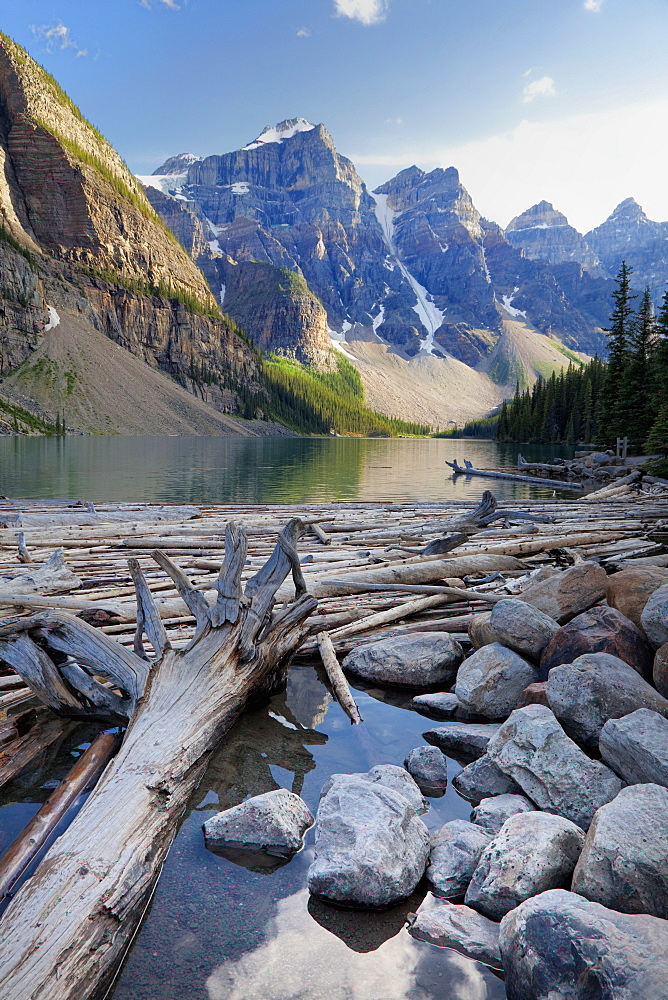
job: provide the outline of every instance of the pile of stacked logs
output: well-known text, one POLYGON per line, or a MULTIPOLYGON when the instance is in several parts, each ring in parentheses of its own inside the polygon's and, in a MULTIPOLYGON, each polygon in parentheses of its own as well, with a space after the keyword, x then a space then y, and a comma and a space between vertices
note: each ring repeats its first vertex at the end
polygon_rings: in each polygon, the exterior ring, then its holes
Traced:
MULTIPOLYGON (((498 602, 520 592, 541 569, 595 559, 607 570, 648 565, 667 566, 668 491, 633 490, 577 500, 524 501, 502 509, 488 491, 478 504, 445 502, 363 503, 170 508, 26 503, 0 505, 0 640, 0 784, 20 774, 71 719, 95 720, 106 734, 45 811, 44 824, 65 814, 74 797, 110 763, 86 804, 22 888, 19 880, 32 856, 22 840, 0 863, 0 888, 10 899, 4 922, 2 997, 11 1000, 40 995, 41 1000, 104 996, 149 901, 180 818, 213 750, 252 694, 271 691, 282 684, 292 658, 323 658, 334 693, 354 722, 356 709, 337 659, 368 641, 422 631, 447 632, 466 645, 474 621, 498 602)), ((38 840, 32 827, 26 840, 38 840)))

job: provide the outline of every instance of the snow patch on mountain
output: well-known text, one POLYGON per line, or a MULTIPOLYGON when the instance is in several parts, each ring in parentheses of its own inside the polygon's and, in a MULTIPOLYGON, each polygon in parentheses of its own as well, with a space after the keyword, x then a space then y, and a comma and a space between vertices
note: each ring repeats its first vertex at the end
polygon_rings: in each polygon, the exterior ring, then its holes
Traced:
POLYGON ((246 151, 255 149, 260 147, 264 144, 279 143, 285 140, 293 137, 300 132, 307 132, 312 130, 317 127, 305 119, 300 117, 295 119, 287 120, 274 126, 267 126, 255 140, 242 149, 246 151))
POLYGON ((374 210, 392 257, 411 287, 417 299, 417 304, 412 307, 417 314, 419 319, 427 334, 420 344, 420 353, 434 354, 434 334, 444 322, 444 313, 435 304, 432 296, 417 280, 398 256, 394 242, 394 221, 397 213, 388 206, 388 194, 369 194, 376 204, 374 210))
POLYGON ((521 318, 527 320, 526 311, 515 308, 512 304, 515 295, 519 290, 519 286, 516 286, 511 295, 503 295, 502 300, 504 308, 508 311, 513 318, 521 318))
POLYGON ((180 194, 182 189, 185 185, 188 175, 185 173, 157 175, 135 175, 143 186, 154 188, 166 195, 174 197, 180 196, 178 200, 187 200, 180 194))
POLYGON ((47 305, 47 307, 49 318, 48 322, 44 328, 44 332, 48 332, 53 329, 57 327, 60 323, 60 317, 58 313, 54 307, 47 305))

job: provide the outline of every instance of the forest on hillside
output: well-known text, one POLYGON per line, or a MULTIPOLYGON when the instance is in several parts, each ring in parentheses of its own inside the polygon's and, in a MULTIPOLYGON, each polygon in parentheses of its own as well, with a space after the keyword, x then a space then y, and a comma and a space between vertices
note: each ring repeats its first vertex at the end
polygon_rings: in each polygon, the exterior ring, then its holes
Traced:
POLYGON ((630 279, 632 269, 623 262, 616 280, 613 308, 608 329, 609 355, 606 364, 595 357, 589 363, 574 364, 547 379, 539 378, 533 386, 522 391, 518 385, 513 398, 503 403, 495 414, 444 433, 439 436, 493 438, 503 442, 614 446, 617 438, 627 437, 634 450, 657 456, 652 463, 653 471, 668 474, 668 290, 664 296, 661 308, 655 315, 649 288, 640 296, 631 294, 630 279))

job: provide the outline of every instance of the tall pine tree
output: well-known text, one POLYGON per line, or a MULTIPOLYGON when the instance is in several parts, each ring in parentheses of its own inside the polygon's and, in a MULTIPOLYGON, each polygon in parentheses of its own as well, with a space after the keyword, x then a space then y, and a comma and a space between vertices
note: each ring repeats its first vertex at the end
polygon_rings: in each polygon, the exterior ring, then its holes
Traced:
POLYGON ((605 380, 602 389, 599 423, 599 438, 602 444, 613 443, 618 436, 623 436, 627 432, 620 406, 624 375, 629 357, 628 349, 631 332, 633 311, 631 303, 635 296, 630 295, 630 276, 633 270, 623 260, 617 279, 617 289, 613 294, 614 306, 609 327, 606 331, 609 342, 609 356, 605 380))
POLYGON ((628 360, 622 376, 619 403, 620 421, 626 433, 635 446, 640 445, 646 440, 657 414, 657 410, 651 389, 651 356, 656 336, 656 324, 650 291, 648 286, 643 295, 640 307, 633 322, 628 342, 628 360))

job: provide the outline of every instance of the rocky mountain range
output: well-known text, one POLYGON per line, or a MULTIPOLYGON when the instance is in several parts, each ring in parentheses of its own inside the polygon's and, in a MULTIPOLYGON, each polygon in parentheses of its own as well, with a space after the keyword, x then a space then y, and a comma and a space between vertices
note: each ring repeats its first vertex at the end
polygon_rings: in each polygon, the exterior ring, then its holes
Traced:
MULTIPOLYGON (((389 379, 401 382, 403 392, 416 400, 425 381, 446 397, 458 393, 464 408, 484 389, 485 404, 508 393, 518 379, 524 383, 567 363, 571 352, 604 355, 614 276, 624 255, 635 268, 636 283, 650 282, 658 296, 668 277, 668 261, 661 257, 664 225, 649 222, 635 203, 624 202, 600 228, 583 237, 547 201, 532 207, 503 229, 480 216, 454 167, 427 172, 412 166, 370 193, 351 162, 338 152, 326 128, 296 117, 265 129, 258 138, 238 151, 201 158, 184 154, 173 156, 143 181, 153 205, 200 266, 226 309, 263 349, 290 355, 308 363, 324 363, 330 346, 344 351, 359 368, 373 404, 399 415, 398 394, 387 391, 389 379), (287 271, 303 279, 292 307, 287 271), (282 272, 270 280, 269 264, 282 272)), ((440 423, 452 419, 447 406, 440 405, 440 423)))
POLYGON ((139 433, 261 433, 264 427, 240 423, 226 415, 240 411, 240 395, 257 389, 259 374, 257 355, 225 319, 200 270, 147 200, 144 190, 106 140, 89 124, 54 79, 4 34, 0 37, 0 397, 50 419, 64 412, 67 426, 82 431, 139 433), (204 363, 217 379, 204 390, 191 377, 204 363))

